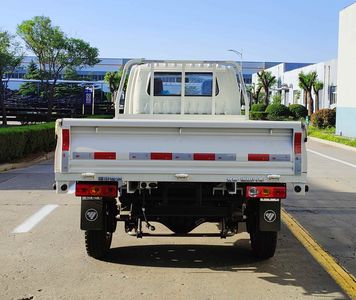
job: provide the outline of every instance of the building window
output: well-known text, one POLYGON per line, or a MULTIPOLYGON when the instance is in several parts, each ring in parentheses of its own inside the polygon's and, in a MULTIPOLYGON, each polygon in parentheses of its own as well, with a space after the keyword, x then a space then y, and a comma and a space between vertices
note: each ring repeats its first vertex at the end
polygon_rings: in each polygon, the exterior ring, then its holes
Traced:
POLYGON ((301 96, 301 92, 298 90, 293 90, 293 104, 299 104, 299 101, 301 96))
POLYGON ((330 91, 330 95, 329 97, 330 101, 330 105, 336 104, 337 102, 337 86, 330 86, 329 91, 330 91))

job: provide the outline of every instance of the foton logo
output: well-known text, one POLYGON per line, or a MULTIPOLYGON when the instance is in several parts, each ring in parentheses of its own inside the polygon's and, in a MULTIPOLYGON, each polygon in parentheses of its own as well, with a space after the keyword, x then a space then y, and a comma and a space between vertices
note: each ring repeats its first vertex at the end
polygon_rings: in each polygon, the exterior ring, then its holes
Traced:
POLYGON ((87 221, 91 222, 95 221, 98 217, 98 213, 96 209, 91 208, 89 209, 85 212, 85 217, 87 221))
POLYGON ((269 223, 271 223, 275 221, 276 220, 276 216, 277 216, 275 212, 272 210, 267 210, 266 212, 265 210, 264 216, 264 220, 269 223))

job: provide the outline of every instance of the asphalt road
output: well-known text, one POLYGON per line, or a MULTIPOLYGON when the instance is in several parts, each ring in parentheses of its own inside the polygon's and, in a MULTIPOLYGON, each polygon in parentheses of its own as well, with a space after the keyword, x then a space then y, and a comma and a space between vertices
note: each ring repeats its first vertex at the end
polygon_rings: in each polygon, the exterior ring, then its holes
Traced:
MULTIPOLYGON (((86 257, 84 246, 83 234, 79 229, 80 201, 72 195, 57 195, 50 189, 53 182, 52 161, 21 169, 0 173, 0 299, 7 299, 108 299, 135 299, 139 297, 146 299, 251 299, 293 299, 316 298, 341 299, 347 298, 329 275, 320 267, 284 225, 279 236, 278 250, 274 258, 267 261, 258 261, 251 256, 248 235, 243 233, 225 240, 211 237, 205 238, 194 237, 184 238, 148 238, 138 239, 125 235, 121 226, 115 234, 110 254, 104 262, 86 257), (47 205, 52 205, 45 218, 28 232, 14 233, 20 224, 47 205)), ((356 169, 310 152, 309 157, 310 185, 311 193, 303 200, 292 197, 285 202, 288 211, 302 223, 326 249, 352 271, 355 265, 355 237, 356 169)), ((351 153, 310 142, 310 149, 356 164, 355 152, 351 153)), ((201 225, 195 232, 215 231, 215 225, 201 225)), ((163 226, 158 226, 158 232, 168 232, 163 226)))

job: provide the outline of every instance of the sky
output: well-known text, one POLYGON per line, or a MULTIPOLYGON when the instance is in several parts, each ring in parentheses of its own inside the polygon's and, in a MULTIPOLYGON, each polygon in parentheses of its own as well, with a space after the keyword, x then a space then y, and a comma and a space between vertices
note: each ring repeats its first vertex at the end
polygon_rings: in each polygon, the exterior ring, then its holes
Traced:
POLYGON ((99 1, 87 0, 44 0, 16 1, 0 0, 0 29, 15 33, 18 24, 37 15, 47 16, 69 36, 83 39, 99 49, 100 57, 163 59, 239 60, 235 54, 226 50, 235 49, 243 53, 243 60, 261 61, 316 62, 337 58, 338 26, 339 11, 356 1, 350 0, 215 0, 179 0, 173 1, 149 0, 103 0, 99 1))

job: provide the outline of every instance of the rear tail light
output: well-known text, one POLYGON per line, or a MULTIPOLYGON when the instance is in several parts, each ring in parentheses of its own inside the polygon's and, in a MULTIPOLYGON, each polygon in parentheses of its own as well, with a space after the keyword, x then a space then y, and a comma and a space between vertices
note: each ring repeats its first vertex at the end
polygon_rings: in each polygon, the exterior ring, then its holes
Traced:
POLYGON ((117 197, 118 192, 118 188, 117 184, 108 184, 86 183, 82 183, 78 182, 80 183, 76 183, 76 190, 75 195, 78 196, 82 196, 101 197, 117 197))
POLYGON ((246 189, 246 196, 249 198, 274 198, 285 199, 286 197, 286 187, 284 186, 247 186, 246 189))
POLYGON ((69 151, 70 142, 70 138, 69 129, 62 129, 62 151, 69 151))
POLYGON ((300 132, 296 132, 294 136, 294 153, 297 154, 301 154, 301 149, 302 133, 300 132))

